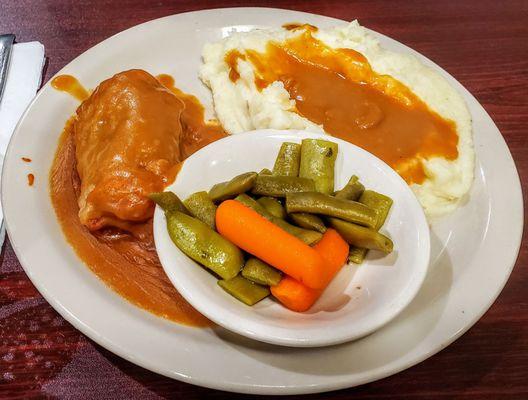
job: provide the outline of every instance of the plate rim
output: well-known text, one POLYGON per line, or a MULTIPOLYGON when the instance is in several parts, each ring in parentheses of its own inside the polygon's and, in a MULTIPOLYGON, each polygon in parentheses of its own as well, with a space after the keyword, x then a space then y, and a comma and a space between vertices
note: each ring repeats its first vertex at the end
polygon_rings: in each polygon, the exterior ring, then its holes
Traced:
MULTIPOLYGON (((505 274, 503 279, 497 287, 496 293, 488 299, 486 304, 465 327, 454 334, 440 346, 434 348, 409 362, 403 363, 397 367, 371 374, 368 378, 357 379, 351 386, 346 379, 342 379, 337 383, 330 383, 311 386, 293 387, 284 387, 238 383, 240 384, 211 383, 196 376, 189 376, 175 372, 169 373, 159 369, 152 363, 140 361, 121 349, 119 345, 114 343, 90 328, 72 314, 37 282, 33 278, 32 274, 28 272, 22 263, 23 257, 15 241, 11 239, 12 230, 7 213, 4 218, 12 247, 26 274, 48 303, 78 330, 113 353, 135 364, 165 376, 208 388, 232 391, 241 393, 264 394, 300 394, 315 393, 352 387, 384 378, 416 365, 440 351, 456 340, 471 328, 490 308, 502 291, 510 276, 512 271, 516 264, 521 246, 524 226, 524 206, 522 189, 519 174, 512 155, 504 138, 487 112, 479 102, 475 99, 481 113, 489 118, 499 133, 498 138, 506 148, 508 161, 512 164, 513 179, 516 184, 515 188, 519 194, 521 219, 520 230, 516 245, 512 249, 512 260, 505 264, 505 274)), ((130 27, 107 38, 88 49, 70 61, 53 76, 60 74, 75 60, 86 53, 100 46, 109 39, 122 35, 131 30, 166 19, 178 16, 216 11, 248 11, 252 10, 283 11, 331 20, 341 24, 346 21, 322 15, 293 10, 268 7, 228 7, 222 8, 208 9, 170 15, 149 21, 130 27)), ((456 89, 464 92, 474 99, 474 96, 448 72, 425 56, 402 43, 385 35, 372 31, 377 35, 396 42, 408 52, 414 55, 418 54, 422 60, 426 60, 437 67, 441 71, 446 74, 457 84, 456 89)), ((12 144, 21 126, 37 100, 44 93, 41 89, 24 112, 12 135, 6 152, 5 161, 9 160, 13 151, 12 144)), ((5 183, 6 161, 2 173, 2 204, 6 196, 5 183)))

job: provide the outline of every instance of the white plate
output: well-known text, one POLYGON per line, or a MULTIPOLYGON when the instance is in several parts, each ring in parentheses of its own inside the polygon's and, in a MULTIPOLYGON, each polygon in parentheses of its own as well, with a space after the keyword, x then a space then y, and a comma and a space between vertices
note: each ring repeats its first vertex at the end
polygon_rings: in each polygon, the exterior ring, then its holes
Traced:
POLYGON ((272 167, 282 142, 299 142, 306 138, 319 138, 336 142, 339 147, 335 171, 336 188, 343 187, 353 173, 359 176, 364 186, 390 196, 394 201, 389 217, 383 228, 395 244, 395 251, 386 257, 372 251, 362 267, 352 265, 342 268, 323 295, 309 311, 303 314, 290 311, 271 299, 266 299, 251 308, 223 292, 213 277, 175 246, 168 235, 165 216, 158 206, 154 220, 154 232, 156 248, 165 271, 176 288, 193 307, 217 324, 249 338, 273 344, 301 347, 325 346, 341 343, 362 337, 380 328, 399 314, 415 296, 423 282, 428 268, 430 249, 429 229, 423 210, 410 188, 398 174, 382 161, 366 151, 345 141, 325 135, 300 131, 257 130, 222 139, 205 147, 186 160, 175 182, 168 188, 184 199, 195 192, 210 189, 215 183, 226 181, 239 174, 272 167))
MULTIPOLYGON (((4 164, 2 184, 2 198, 8 231, 15 251, 28 276, 51 305, 72 324, 102 346, 139 365, 164 375, 203 386, 239 392, 281 394, 319 392, 358 385, 390 375, 424 360, 448 345, 473 325, 492 304, 509 277, 519 249, 523 222, 522 196, 517 171, 504 140, 492 120, 472 95, 438 66, 400 43, 381 35, 377 35, 384 46, 392 50, 413 54, 439 72, 463 95, 472 115, 477 162, 475 179, 468 202, 447 218, 434 224, 431 233, 431 261, 425 282, 414 301, 395 320, 371 335, 357 341, 333 347, 313 349, 289 349, 248 340, 222 329, 197 329, 184 327, 158 318, 127 303, 101 283, 79 260, 64 239, 50 203, 47 180, 57 141, 65 122, 78 105, 76 101, 46 84, 24 115, 11 141, 4 164), (36 174, 36 186, 28 188, 26 176, 30 171, 36 174), (24 155, 34 161, 28 165, 19 159, 24 155)), ((104 41, 75 59, 59 72, 76 75, 88 88, 117 72, 132 67, 143 68, 154 74, 172 73, 181 88, 197 95, 210 108, 210 94, 197 78, 201 47, 206 41, 217 40, 234 30, 246 30, 256 26, 278 26, 286 22, 301 21, 325 27, 345 22, 321 16, 277 9, 236 8, 174 15, 134 27, 104 41)))

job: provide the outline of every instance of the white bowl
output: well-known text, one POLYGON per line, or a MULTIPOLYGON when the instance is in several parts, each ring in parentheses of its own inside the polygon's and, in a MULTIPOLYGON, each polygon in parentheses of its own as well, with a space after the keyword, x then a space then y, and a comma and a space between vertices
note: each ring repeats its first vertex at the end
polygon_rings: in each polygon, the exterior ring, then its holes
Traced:
POLYGON ((354 173, 358 175, 365 187, 389 195, 394 201, 389 217, 382 230, 392 238, 396 250, 386 257, 371 251, 365 263, 360 266, 349 265, 342 268, 322 296, 310 310, 304 313, 296 313, 285 308, 268 297, 251 308, 232 297, 219 287, 215 278, 180 251, 172 242, 167 232, 164 212, 157 206, 154 219, 154 233, 156 246, 163 268, 176 288, 189 303, 208 318, 224 328, 253 339, 274 344, 301 347, 312 347, 336 344, 360 338, 378 329, 399 314, 416 295, 426 275, 430 253, 429 228, 422 209, 408 185, 386 164, 371 154, 347 142, 326 135, 297 131, 258 130, 224 138, 205 147, 186 160, 175 182, 167 188, 183 199, 196 191, 209 190, 213 184, 230 179, 240 173, 271 168, 282 142, 287 141, 299 142, 305 138, 322 138, 336 142, 340 146, 336 164, 336 188, 342 187, 354 173))

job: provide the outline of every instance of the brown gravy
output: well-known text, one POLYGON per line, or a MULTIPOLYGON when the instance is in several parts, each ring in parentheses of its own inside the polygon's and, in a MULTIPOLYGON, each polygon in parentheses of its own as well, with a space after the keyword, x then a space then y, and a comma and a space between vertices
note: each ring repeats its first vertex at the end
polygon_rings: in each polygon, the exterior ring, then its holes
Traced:
POLYGON ((51 83, 52 87, 60 91, 66 92, 75 98, 82 102, 89 97, 89 93, 80 83, 76 78, 70 75, 60 75, 53 79, 51 83))
MULTIPOLYGON (((152 232, 152 218, 145 223, 136 223, 130 233, 116 228, 105 228, 91 233, 78 219, 79 208, 77 200, 80 192, 80 180, 77 172, 72 118, 66 125, 60 139, 49 177, 50 195, 60 225, 67 240, 81 259, 103 282, 132 303, 153 313, 176 322, 197 327, 210 326, 211 322, 191 307, 175 289, 163 271, 155 250, 152 232)), ((205 145, 226 135, 222 128, 217 124, 204 122, 204 111, 202 105, 194 96, 186 94, 174 87, 172 78, 165 75, 157 78, 187 105, 181 119, 185 134, 182 143, 182 152, 186 157, 205 145)), ((80 93, 78 85, 73 85, 68 89, 61 89, 76 97, 80 93)))
POLYGON ((237 67, 238 59, 249 60, 255 67, 255 84, 259 91, 278 79, 296 102, 294 111, 315 123, 323 126, 326 132, 364 148, 389 164, 409 183, 422 183, 426 177, 422 160, 437 156, 452 160, 458 157, 458 138, 455 122, 443 118, 433 111, 407 87, 392 77, 375 73, 363 55, 351 49, 332 49, 312 36, 312 28, 294 24, 286 29, 304 29, 303 33, 281 44, 269 42, 264 53, 248 50, 243 53, 234 50, 227 54, 225 60, 230 68, 230 78, 234 83, 239 77, 237 67))
POLYGON ((310 24, 302 23, 287 23, 282 25, 283 28, 287 30, 307 29, 313 32, 317 32, 318 28, 315 26, 310 24))
POLYGON ((171 75, 161 74, 156 77, 163 85, 174 93, 179 99, 183 101, 185 105, 185 109, 180 119, 184 129, 182 148, 182 155, 185 159, 198 150, 210 143, 227 136, 227 134, 218 122, 214 121, 204 122, 205 118, 204 108, 200 102, 195 96, 185 93, 176 87, 174 79, 171 75))

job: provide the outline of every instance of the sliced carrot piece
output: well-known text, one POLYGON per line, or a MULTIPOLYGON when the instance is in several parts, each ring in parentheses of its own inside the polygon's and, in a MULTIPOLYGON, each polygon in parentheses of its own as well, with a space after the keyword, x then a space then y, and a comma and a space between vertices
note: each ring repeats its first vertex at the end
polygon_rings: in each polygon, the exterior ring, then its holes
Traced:
POLYGON ((277 285, 271 287, 271 292, 275 298, 281 302, 286 307, 291 310, 298 312, 303 312, 308 310, 320 296, 322 292, 322 289, 312 289, 292 278, 286 275, 277 285))
POLYGON ((312 247, 322 256, 325 261, 325 270, 327 274, 326 279, 325 287, 328 285, 347 260, 349 252, 349 245, 336 230, 328 228, 324 234, 321 240, 312 247))
MULTIPOLYGON (((274 297, 278 299, 284 306, 294 311, 301 312, 308 310, 320 296, 324 289, 313 289, 296 280, 291 277, 286 276, 276 285, 271 287, 271 291, 274 297)), ((325 288, 330 282, 345 263, 349 252, 349 246, 339 234, 338 232, 332 229, 328 229, 321 240, 313 247, 325 260, 326 269, 325 288)))
POLYGON ((320 253, 303 242, 263 217, 258 213, 235 200, 228 200, 221 203, 216 212, 216 225, 218 232, 240 248, 289 275, 300 282, 311 288, 322 288, 327 284, 328 278, 327 265, 320 253))

